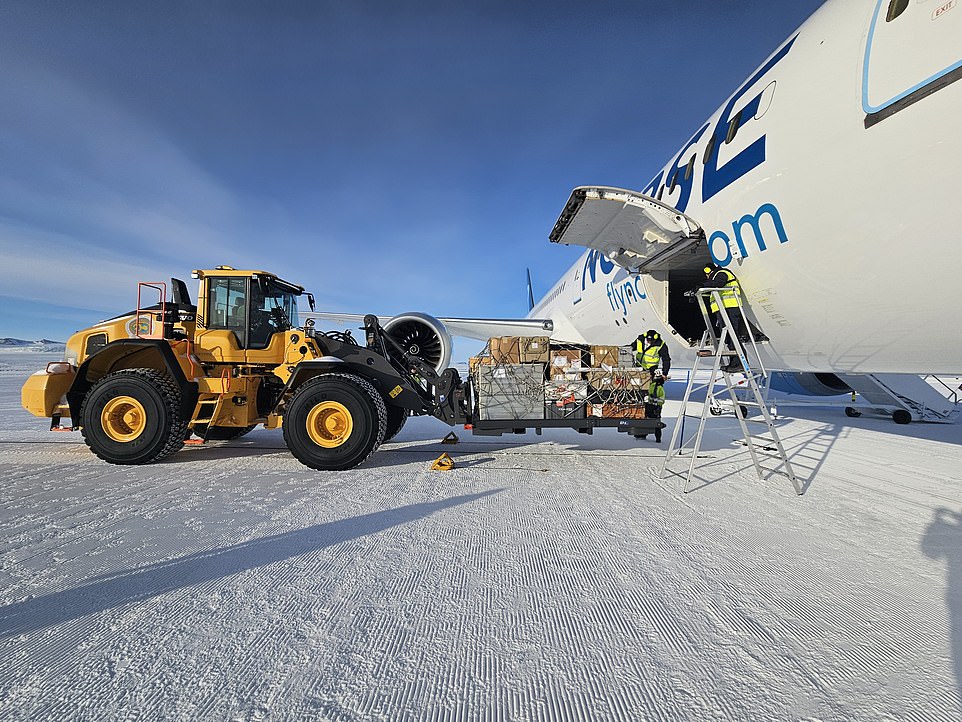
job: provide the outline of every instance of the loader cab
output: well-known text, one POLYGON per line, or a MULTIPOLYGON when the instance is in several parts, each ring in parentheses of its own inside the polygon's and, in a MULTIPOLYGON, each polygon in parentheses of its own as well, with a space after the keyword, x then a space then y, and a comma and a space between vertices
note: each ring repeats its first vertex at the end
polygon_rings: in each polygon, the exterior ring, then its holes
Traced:
POLYGON ((284 345, 283 338, 278 341, 278 335, 294 328, 297 320, 297 297, 303 293, 304 289, 263 271, 239 271, 230 267, 221 266, 209 271, 195 271, 194 276, 200 279, 196 341, 198 352, 203 360, 232 363, 277 363, 276 357, 281 353, 284 345))

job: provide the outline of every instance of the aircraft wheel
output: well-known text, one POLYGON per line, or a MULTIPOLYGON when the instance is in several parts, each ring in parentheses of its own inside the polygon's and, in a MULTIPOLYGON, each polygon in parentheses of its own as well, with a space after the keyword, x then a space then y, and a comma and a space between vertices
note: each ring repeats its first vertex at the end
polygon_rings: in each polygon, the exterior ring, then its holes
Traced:
POLYGON ((404 426, 409 416, 409 411, 403 408, 392 406, 387 406, 387 418, 385 434, 383 442, 386 442, 395 437, 401 430, 404 426))
POLYGON ((743 405, 739 405, 738 409, 742 418, 744 419, 748 417, 748 410, 747 406, 743 405))
POLYGON ((187 420, 180 418, 180 390, 174 381, 161 372, 151 369, 128 369, 109 374, 96 383, 87 393, 81 408, 82 433, 86 443, 98 457, 109 463, 127 465, 147 464, 161 459, 182 448, 186 435, 187 420))
POLYGON ((709 413, 713 416, 719 416, 723 414, 723 410, 719 407, 713 406, 709 406, 709 413))
POLYGON ((911 413, 903 409, 899 409, 894 411, 892 415, 893 421, 897 424, 903 425, 908 424, 912 421, 911 413))
POLYGON ((304 383, 295 393, 288 406, 283 425, 283 432, 286 444, 296 458, 309 467, 320 470, 343 470, 353 468, 364 462, 384 440, 387 423, 387 411, 382 397, 369 382, 360 377, 348 374, 324 374, 304 383))
POLYGON ((847 416, 851 418, 858 418, 863 414, 859 411, 858 411, 852 407, 845 407, 844 411, 847 416))

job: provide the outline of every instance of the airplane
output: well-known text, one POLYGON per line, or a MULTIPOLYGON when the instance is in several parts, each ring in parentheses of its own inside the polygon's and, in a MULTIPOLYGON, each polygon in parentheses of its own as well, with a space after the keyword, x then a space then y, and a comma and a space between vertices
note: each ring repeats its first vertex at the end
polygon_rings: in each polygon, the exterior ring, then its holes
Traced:
MULTIPOLYGON (((962 343, 954 297, 962 267, 961 206, 957 198, 962 158, 962 82, 962 7, 954 0, 828 0, 757 68, 640 191, 587 185, 573 190, 548 238, 555 243, 586 246, 586 251, 523 319, 441 318, 415 313, 384 320, 387 329, 448 363, 451 334, 482 340, 494 335, 548 335, 557 340, 595 344, 626 345, 650 328, 663 332, 676 366, 690 365, 705 322, 687 293, 701 283, 708 262, 733 271, 740 283, 748 318, 768 340, 757 347, 768 370, 789 372, 799 393, 830 394, 849 390, 838 374, 958 374, 962 369, 962 343)), ((328 321, 355 322, 363 317, 349 314, 304 314, 328 321)))

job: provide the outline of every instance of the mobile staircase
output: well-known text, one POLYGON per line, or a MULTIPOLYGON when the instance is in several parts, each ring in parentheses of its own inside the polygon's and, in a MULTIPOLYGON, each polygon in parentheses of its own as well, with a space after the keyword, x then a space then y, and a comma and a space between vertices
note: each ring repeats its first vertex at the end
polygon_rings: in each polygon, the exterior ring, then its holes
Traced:
POLYGON ((780 439, 760 385, 767 385, 769 374, 760 358, 756 339, 739 298, 737 308, 725 308, 723 300, 724 289, 707 288, 694 291, 706 328, 699 346, 660 476, 664 479, 674 459, 690 454, 684 492, 688 492, 699 456, 705 426, 711 409, 719 409, 719 396, 724 403, 731 403, 759 480, 775 473, 781 473, 788 477, 797 493, 802 494, 804 490, 798 480, 780 439), (708 305, 713 302, 717 306, 722 322, 721 333, 717 332, 709 317, 708 305), (706 396, 699 413, 689 413, 692 395, 704 389, 706 396), (741 325, 748 337, 746 342, 740 340, 734 330, 730 313, 740 314, 741 325), (759 452, 767 452, 779 460, 773 469, 763 469, 759 452), (684 440, 685 418, 698 418, 696 433, 684 440), (699 370, 710 361, 711 369, 708 384, 696 384, 699 370), (753 436, 747 424, 765 424, 767 434, 753 436), (746 420, 748 407, 757 408, 761 414, 761 420, 746 420), (729 365, 733 357, 741 363, 737 371, 729 365), (738 382, 733 378, 737 373, 745 376, 745 382, 738 382), (742 399, 735 394, 738 388, 744 389, 742 399))
POLYGON ((846 384, 864 401, 864 405, 845 407, 845 413, 850 417, 858 417, 865 411, 890 415, 895 423, 906 424, 915 421, 942 423, 955 423, 960 415, 959 390, 952 388, 936 376, 923 377, 911 374, 840 374, 839 378, 846 384))

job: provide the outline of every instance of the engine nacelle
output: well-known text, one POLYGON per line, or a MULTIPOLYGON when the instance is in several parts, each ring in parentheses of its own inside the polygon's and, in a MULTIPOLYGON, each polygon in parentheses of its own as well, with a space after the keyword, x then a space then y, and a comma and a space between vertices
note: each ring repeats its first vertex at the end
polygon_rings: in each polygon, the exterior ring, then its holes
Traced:
POLYGON ((852 389, 834 374, 828 373, 798 373, 776 372, 772 374, 770 387, 775 390, 794 395, 815 396, 830 396, 850 393, 852 389))
POLYGON ((383 327, 388 336, 411 354, 432 365, 439 374, 449 366, 452 352, 452 338, 441 322, 429 315, 417 312, 409 312, 391 318, 383 327))

